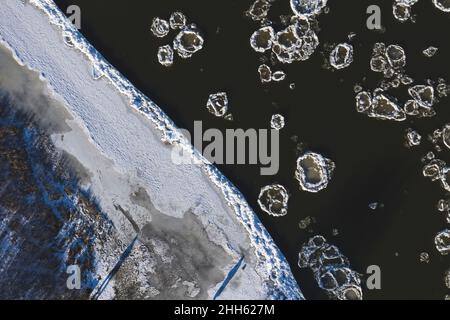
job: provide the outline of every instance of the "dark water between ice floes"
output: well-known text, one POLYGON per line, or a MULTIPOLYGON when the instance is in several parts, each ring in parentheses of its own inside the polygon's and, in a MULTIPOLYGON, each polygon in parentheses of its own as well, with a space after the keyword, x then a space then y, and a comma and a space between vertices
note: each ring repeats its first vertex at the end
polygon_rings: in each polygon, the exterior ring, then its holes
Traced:
MULTIPOLYGON (((95 0, 57 0, 57 4, 64 9, 71 4, 78 4, 82 11, 82 32, 97 49, 136 86, 152 99, 181 127, 192 131, 194 120, 203 120, 203 128, 268 128, 272 113, 281 113, 286 117, 287 125, 281 132, 281 167, 277 176, 260 176, 258 166, 218 165, 219 169, 242 191, 290 263, 295 277, 307 298, 325 298, 309 271, 300 270, 296 265, 301 244, 314 234, 322 234, 349 258, 353 269, 363 273, 370 264, 380 265, 382 273, 382 290, 369 291, 363 286, 365 299, 442 299, 447 293, 443 280, 444 271, 450 267, 450 258, 438 255, 433 242, 435 234, 446 227, 444 216, 435 209, 436 203, 443 195, 441 188, 422 177, 420 158, 432 148, 427 142, 411 151, 403 146, 405 129, 412 127, 425 136, 450 120, 450 100, 443 100, 436 109, 439 116, 431 119, 413 120, 397 123, 369 119, 355 111, 353 85, 367 76, 366 88, 373 88, 380 76, 369 71, 370 54, 374 42, 397 43, 405 48, 407 55, 407 72, 417 80, 442 77, 450 80, 450 46, 446 32, 450 24, 450 15, 437 11, 429 1, 422 1, 412 8, 418 19, 416 24, 395 22, 392 16, 391 1, 370 0, 329 1, 331 12, 320 17, 320 48, 309 61, 288 66, 280 65, 276 67, 286 71, 288 76, 284 82, 261 85, 257 72, 259 55, 251 50, 248 39, 258 25, 245 17, 243 13, 250 6, 251 0, 213 1, 209 0, 127 1, 95 0), (169 69, 159 66, 156 57, 157 48, 173 41, 174 33, 163 39, 154 38, 148 29, 154 16, 166 18, 175 10, 180 10, 205 33, 205 48, 188 61, 176 57, 175 65, 169 69), (294 135, 310 150, 320 153, 334 161, 337 166, 334 177, 327 189, 317 194, 300 192, 294 174, 296 157, 294 135), (349 32, 355 32, 355 60, 349 69, 338 72, 323 69, 320 51, 324 42, 336 43, 346 41, 349 32), (256 200, 261 187, 274 182, 282 184, 290 191, 289 212, 284 218, 272 218, 259 210, 256 200), (215 118, 207 112, 205 106, 208 94, 219 91, 227 91, 235 121, 231 122, 215 118), (387 30, 384 34, 366 29, 366 7, 376 3, 382 7, 382 22, 387 30), (311 232, 299 229, 298 222, 308 216, 315 217, 311 232), (426 59, 421 53, 429 44, 440 48, 437 57, 426 59), (419 253, 426 251, 432 259, 429 264, 419 263, 419 253), (384 207, 373 211, 367 207, 371 202, 382 202, 384 207), (296 90, 288 89, 291 82, 296 84, 296 90), (338 229, 338 235, 333 235, 332 229, 338 229)), ((279 14, 289 14, 288 0, 278 0, 270 14, 275 24, 279 24, 279 14)), ((439 156, 448 161, 450 157, 448 151, 439 156)))

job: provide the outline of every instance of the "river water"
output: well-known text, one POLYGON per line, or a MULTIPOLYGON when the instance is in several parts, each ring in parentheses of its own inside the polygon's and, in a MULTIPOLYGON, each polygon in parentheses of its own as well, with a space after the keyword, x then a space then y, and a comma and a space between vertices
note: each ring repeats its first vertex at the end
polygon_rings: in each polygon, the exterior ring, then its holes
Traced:
MULTIPOLYGON (((450 266, 450 259, 439 254, 434 246, 434 235, 447 227, 444 216, 436 210, 436 203, 443 195, 442 189, 423 177, 421 158, 433 148, 426 140, 426 135, 450 120, 450 101, 443 99, 436 109, 438 114, 433 118, 409 120, 400 123, 371 119, 355 111, 353 85, 365 79, 364 86, 372 89, 381 77, 370 71, 369 62, 373 44, 378 41, 402 45, 407 54, 407 73, 418 81, 442 77, 450 80, 450 45, 444 31, 450 27, 450 16, 436 10, 428 0, 413 6, 418 22, 402 24, 394 20, 390 1, 365 0, 329 1, 330 13, 320 15, 320 49, 306 62, 276 66, 287 73, 287 80, 262 86, 258 76, 259 56, 250 48, 249 38, 258 25, 243 15, 252 1, 234 0, 175 0, 159 1, 57 0, 57 5, 65 11, 68 5, 75 4, 81 8, 81 33, 119 70, 144 93, 152 99, 181 127, 193 131, 194 121, 202 120, 204 129, 213 128, 268 129, 272 114, 281 113, 286 117, 287 125, 280 133, 280 170, 276 176, 261 176, 259 165, 218 165, 219 169, 239 188, 259 216, 290 264, 294 275, 306 297, 314 299, 327 298, 315 282, 311 272, 297 268, 298 253, 302 244, 315 234, 323 235, 349 258, 353 269, 363 274, 370 265, 381 266, 382 290, 369 290, 363 285, 364 299, 441 299, 450 292, 444 287, 443 274, 450 266), (174 66, 168 69, 158 63, 156 55, 159 46, 171 43, 174 33, 162 39, 155 38, 150 31, 151 20, 157 16, 168 19, 170 12, 180 10, 203 31, 205 39, 204 49, 186 61, 176 57, 174 66), (320 153, 336 162, 335 174, 327 189, 316 194, 302 192, 294 178, 295 164, 298 155, 295 135, 306 149, 320 153), (322 43, 346 42, 349 32, 354 32, 355 61, 349 68, 336 73, 323 68, 322 43), (289 214, 281 218, 271 217, 260 210, 257 201, 260 188, 271 183, 280 183, 290 191, 289 214), (234 122, 213 117, 205 108, 209 93, 227 91, 234 122), (386 32, 371 31, 366 28, 366 7, 376 3, 382 8, 382 22, 386 32), (410 126, 424 135, 424 144, 413 149, 404 147, 404 132, 410 126), (438 47, 439 53, 432 59, 425 58, 421 52, 430 45, 438 47), (299 221, 311 216, 315 222, 306 230, 299 229, 299 221), (422 251, 430 254, 430 263, 421 263, 418 257, 422 251), (370 210, 369 203, 383 203, 377 210, 370 210), (289 88, 290 83, 295 83, 295 90, 289 88)), ((277 0, 270 14, 276 26, 280 24, 279 16, 290 12, 288 0, 277 0)), ((450 152, 446 150, 438 156, 448 161, 450 152)))

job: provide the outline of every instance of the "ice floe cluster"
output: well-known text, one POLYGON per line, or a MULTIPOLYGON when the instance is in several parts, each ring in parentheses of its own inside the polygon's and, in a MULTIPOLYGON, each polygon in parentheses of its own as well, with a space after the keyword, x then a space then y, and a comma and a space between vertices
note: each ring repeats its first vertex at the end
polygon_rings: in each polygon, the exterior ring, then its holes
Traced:
POLYGON ((285 187, 278 184, 274 184, 263 187, 260 192, 258 199, 258 203, 262 210, 272 216, 277 217, 285 216, 287 214, 289 195, 285 187))
POLYGON ((178 56, 184 59, 190 58, 194 54, 203 48, 204 40, 201 32, 195 24, 187 24, 186 16, 181 12, 175 12, 170 15, 169 21, 158 17, 154 18, 150 29, 153 35, 158 38, 164 38, 169 34, 171 30, 178 32, 173 41, 172 45, 168 44, 159 47, 157 56, 160 64, 166 67, 172 66, 174 62, 174 52, 177 52, 178 56))
MULTIPOLYGON (((292 11, 289 15, 280 17, 283 25, 275 30, 275 25, 273 21, 269 20, 269 13, 273 0, 255 0, 247 12, 247 14, 252 20, 260 23, 260 27, 250 36, 250 46, 258 53, 266 54, 265 59, 271 61, 273 65, 279 63, 286 64, 290 64, 297 61, 304 61, 309 59, 311 55, 315 52, 319 44, 319 40, 316 33, 317 29, 317 17, 326 6, 327 0, 292 0, 290 1, 292 11)), ((272 77, 270 67, 266 65, 261 65, 258 70, 262 82, 281 81, 285 79, 285 74, 280 71, 276 71, 272 77)))
POLYGON ((450 123, 446 123, 442 128, 434 130, 434 132, 429 136, 429 140, 434 144, 434 147, 437 151, 450 150, 450 123))
MULTIPOLYGON (((297 159, 295 175, 295 179, 299 182, 300 190, 315 193, 319 192, 327 187, 331 179, 336 166, 333 161, 324 157, 320 154, 308 151, 297 159)), ((284 186, 277 184, 262 187, 258 200, 258 204, 263 211, 277 217, 283 216, 287 214, 287 203, 289 198, 289 194, 284 186)), ((284 125, 284 116, 277 114, 272 117, 271 125, 273 129, 280 130, 284 125)))
POLYGON ((280 70, 279 70, 272 72, 271 67, 265 64, 263 64, 258 67, 258 72, 262 83, 267 83, 272 81, 277 82, 283 81, 286 77, 286 73, 284 71, 280 70))
POLYGON ((396 19, 401 22, 405 22, 411 19, 412 19, 412 9, 411 7, 419 1, 417 0, 395 0, 393 4, 393 14, 395 18, 396 19))
MULTIPOLYGON (((269 13, 274 0, 255 0, 246 13, 248 17, 259 24, 255 31, 250 35, 250 46, 256 52, 263 55, 260 60, 262 62, 257 69, 261 83, 279 82, 284 80, 288 77, 283 70, 276 70, 275 66, 308 60, 319 46, 317 17, 326 8, 327 0, 290 0, 291 12, 287 15, 280 16, 281 25, 270 20, 269 13)), ((300 182, 300 190, 312 192, 317 192, 327 187, 335 166, 333 162, 315 153, 309 152, 304 154, 297 161, 297 169, 294 177, 300 182)), ((350 65, 353 60, 353 47, 348 44, 340 44, 330 56, 330 60, 336 69, 342 69, 350 65)), ((279 185, 263 187, 258 202, 262 210, 276 216, 281 216, 285 214, 273 214, 262 199, 267 199, 268 190, 276 191, 283 195, 284 186, 279 185)), ((270 127, 275 130, 281 130, 285 125, 285 117, 279 114, 274 114, 270 121, 270 127)), ((291 90, 295 90, 295 82, 288 85, 291 90)), ((285 197, 287 205, 287 191, 285 197)))
POLYGON ((299 254, 298 264, 300 268, 310 268, 314 274, 314 276, 320 288, 326 291, 329 296, 335 299, 344 300, 362 300, 361 280, 359 274, 351 269, 349 261, 340 251, 336 246, 329 244, 323 236, 318 235, 309 239, 309 241, 303 245, 299 254))
MULTIPOLYGON (((409 20, 415 23, 415 19, 412 13, 412 7, 420 0, 394 0, 393 7, 393 14, 396 19, 401 22, 405 22, 409 20)), ((449 13, 450 11, 450 1, 446 0, 431 0, 435 7, 441 11, 449 13)))
POLYGON ((383 43, 377 43, 374 45, 372 57, 370 62, 371 70, 375 72, 382 72, 387 78, 391 78, 397 72, 406 66, 406 55, 404 50, 401 46, 393 44, 387 46, 383 43))
POLYGON ((326 188, 327 187, 335 169, 335 165, 333 161, 324 157, 317 153, 311 152, 307 152, 301 156, 297 159, 295 177, 298 181, 300 185, 300 189, 304 191, 316 193, 326 188))
POLYGON ((384 120, 403 121, 410 117, 432 117, 436 115, 434 108, 440 98, 447 96, 449 91, 448 86, 442 78, 437 81, 428 80, 423 83, 414 84, 414 80, 405 73, 406 62, 407 60, 405 50, 400 46, 395 44, 387 45, 383 43, 375 43, 370 63, 370 67, 372 71, 383 74, 384 78, 374 90, 364 90, 358 86, 356 98, 356 111, 366 114, 370 117, 384 120), (403 102, 391 94, 393 90, 406 86, 409 95, 409 99, 403 102))
MULTIPOLYGON (((315 193, 319 192, 327 187, 331 179, 336 166, 333 161, 324 157, 320 154, 308 151, 297 159, 296 170, 294 176, 300 185, 300 190, 315 193)), ((258 203, 261 209, 271 215, 279 217, 287 214, 287 204, 289 197, 288 193, 285 187, 278 184, 262 187, 258 200, 258 203)), ((284 116, 277 114, 272 116, 271 125, 274 130, 280 130, 284 125, 284 116)))
POLYGON ((432 181, 439 181, 443 189, 450 192, 450 168, 445 161, 435 158, 434 154, 430 153, 427 159, 429 159, 428 163, 425 164, 422 171, 423 175, 428 178, 432 181))

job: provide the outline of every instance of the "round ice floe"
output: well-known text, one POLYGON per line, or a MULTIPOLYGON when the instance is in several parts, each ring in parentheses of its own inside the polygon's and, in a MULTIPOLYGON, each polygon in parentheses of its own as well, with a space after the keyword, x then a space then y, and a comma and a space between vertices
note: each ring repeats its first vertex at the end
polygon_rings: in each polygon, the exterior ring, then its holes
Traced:
POLYGON ((440 199, 438 202, 437 207, 438 211, 443 212, 450 212, 450 199, 440 199))
POLYGON ((408 146, 411 147, 420 145, 422 137, 418 132, 410 128, 408 129, 407 129, 405 137, 408 146))
POLYGON ((169 22, 170 26, 173 30, 180 29, 184 28, 186 25, 186 19, 185 15, 181 12, 173 12, 170 17, 169 22))
POLYGON ((403 108, 405 113, 410 116, 415 116, 419 115, 419 104, 414 100, 409 100, 407 101, 406 101, 403 108))
POLYGON ((438 48, 431 46, 429 47, 424 50, 423 51, 423 55, 429 58, 433 57, 437 52, 438 50, 438 48))
POLYGON ((396 19, 401 22, 405 22, 409 20, 411 16, 411 7, 407 4, 399 2, 393 4, 393 14, 396 19))
POLYGON ((204 40, 200 32, 195 25, 190 25, 181 30, 175 38, 173 43, 173 47, 177 52, 180 57, 185 58, 190 58, 193 54, 197 52, 203 48, 204 40))
POLYGON ((285 216, 287 213, 289 196, 287 190, 282 185, 274 184, 263 187, 260 192, 258 199, 258 203, 262 210, 272 216, 277 217, 285 216))
POLYGON ((158 60, 160 64, 164 66, 169 67, 173 65, 174 58, 174 54, 173 50, 170 45, 167 45, 159 47, 157 57, 158 55, 158 60))
POLYGON ((430 178, 433 182, 434 181, 441 179, 443 174, 443 168, 444 170, 446 164, 442 160, 436 159, 432 159, 429 163, 425 165, 423 169, 423 173, 424 177, 430 178))
POLYGON ((342 69, 348 67, 353 61, 353 46, 347 43, 342 43, 337 45, 331 53, 329 58, 331 66, 332 66, 336 69, 342 69))
POLYGON ((268 66, 264 64, 258 67, 258 74, 259 72, 261 82, 264 83, 270 82, 272 79, 272 72, 269 66, 268 66))
POLYGON ((151 27, 151 32, 152 32, 154 36, 159 37, 161 38, 166 36, 169 32, 170 30, 169 23, 165 20, 158 17, 156 17, 155 19, 154 17, 151 27))
POLYGON ((285 30, 279 31, 276 35, 276 43, 281 46, 281 48, 285 51, 289 51, 294 49, 300 46, 301 44, 301 39, 298 35, 296 31, 295 25, 291 25, 284 29, 285 30))
POLYGON ((432 86, 418 85, 408 88, 408 92, 413 99, 422 107, 428 109, 432 107, 434 103, 434 90, 432 86))
POLYGON ((446 255, 450 253, 450 230, 446 229, 438 233, 435 238, 435 244, 436 248, 442 255, 446 255))
POLYGON ((435 7, 444 12, 450 12, 450 0, 433 0, 433 5, 434 3, 435 7))
POLYGON ((263 20, 267 17, 270 7, 271 6, 269 1, 265 0, 256 0, 251 6, 247 13, 250 18, 255 21, 259 21, 263 20))
POLYGON ((319 154, 311 152, 308 152, 303 155, 297 159, 295 177, 299 182, 301 190, 312 192, 318 192, 326 188, 328 184, 331 179, 335 166, 334 162, 326 158, 319 154))
POLYGON ((361 91, 363 92, 359 92, 356 96, 356 108, 358 112, 364 112, 368 111, 371 106, 372 102, 371 94, 370 93, 366 91, 361 91))
POLYGON ((270 49, 271 49, 275 35, 274 29, 269 26, 261 28, 253 33, 250 39, 250 44, 253 49, 257 52, 261 52, 261 53, 265 52, 270 49))
POLYGON ((220 93, 212 94, 210 95, 207 104, 207 108, 209 112, 218 117, 223 117, 226 113, 228 109, 228 98, 226 93, 224 92, 218 92, 220 93))
POLYGON ((323 8, 327 5, 327 0, 291 0, 290 2, 292 10, 296 15, 307 15, 305 16, 315 15, 319 14, 323 8))
POLYGON ((272 75, 272 80, 276 82, 278 82, 283 81, 286 77, 286 75, 284 71, 278 70, 280 71, 275 71, 272 75))
POLYGON ((374 55, 371 59, 370 64, 371 70, 375 72, 386 72, 384 71, 389 67, 387 59, 384 56, 380 55, 374 55))
POLYGON ((278 114, 276 114, 272 116, 271 121, 271 128, 277 130, 281 130, 285 125, 285 119, 282 115, 278 114))
POLYGON ((395 69, 401 68, 405 66, 406 64, 406 55, 404 50, 401 46, 395 45, 389 45, 386 49, 386 56, 390 65, 395 69))

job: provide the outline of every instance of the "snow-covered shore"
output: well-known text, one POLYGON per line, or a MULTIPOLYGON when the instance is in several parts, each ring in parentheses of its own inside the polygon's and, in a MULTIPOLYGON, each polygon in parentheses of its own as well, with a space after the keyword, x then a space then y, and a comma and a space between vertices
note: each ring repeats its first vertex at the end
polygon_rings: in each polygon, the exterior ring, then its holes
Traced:
MULTIPOLYGON (((177 281, 165 285, 196 287, 204 290, 205 294, 194 297, 212 298, 221 286, 226 274, 244 257, 245 270, 239 269, 218 298, 269 299, 301 299, 302 295, 283 256, 242 195, 216 168, 203 159, 181 135, 174 124, 159 107, 141 93, 99 54, 64 17, 51 0, 31 0, 26 4, 18 0, 2 0, 0 4, 0 41, 12 51, 16 60, 32 72, 38 72, 42 81, 47 83, 51 97, 56 101, 54 108, 66 108, 72 118, 64 119, 70 130, 53 134, 54 145, 75 157, 91 177, 84 184, 97 198, 103 210, 113 222, 125 241, 131 243, 138 232, 142 244, 151 243, 166 266, 166 272, 179 274, 177 281), (176 165, 171 160, 171 150, 176 145, 191 151, 201 165, 176 165), (220 258, 212 259, 214 266, 205 271, 197 267, 203 259, 208 259, 213 255, 220 258), (198 242, 202 244, 200 252, 183 250, 183 246, 198 242), (185 260, 190 267, 187 272, 179 261, 185 260)), ((175 289, 164 296, 170 298, 183 298, 184 292, 175 289)), ((104 275, 110 271, 111 265, 105 264, 98 273, 104 275)), ((114 298, 114 290, 105 291, 105 298, 114 298)), ((154 276, 158 277, 159 268, 154 267, 154 276)), ((117 282, 110 286, 120 286, 117 282)))

